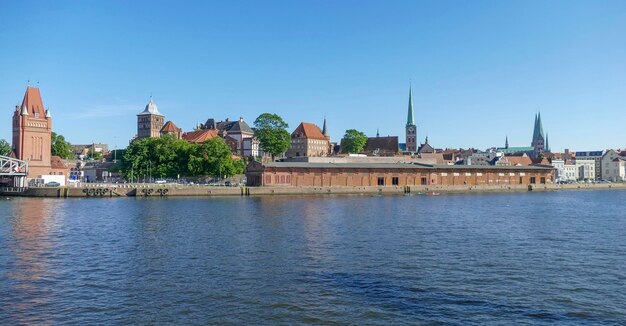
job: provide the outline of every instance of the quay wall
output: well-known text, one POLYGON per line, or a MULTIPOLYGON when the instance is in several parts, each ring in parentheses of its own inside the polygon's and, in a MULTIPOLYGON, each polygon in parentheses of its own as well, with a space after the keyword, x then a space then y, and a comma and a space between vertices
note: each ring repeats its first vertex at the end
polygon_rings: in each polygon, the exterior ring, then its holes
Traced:
POLYGON ((11 196, 68 198, 75 197, 98 197, 102 198, 119 197, 135 197, 196 196, 257 196, 280 195, 310 195, 333 194, 398 194, 409 193, 413 194, 452 193, 516 192, 535 191, 614 189, 626 189, 626 183, 612 183, 610 184, 548 184, 532 185, 531 189, 526 185, 436 185, 414 186, 387 186, 381 187, 375 186, 353 187, 300 187, 296 186, 272 187, 220 187, 169 185, 93 185, 82 187, 29 188, 22 192, 0 190, 0 195, 11 196))

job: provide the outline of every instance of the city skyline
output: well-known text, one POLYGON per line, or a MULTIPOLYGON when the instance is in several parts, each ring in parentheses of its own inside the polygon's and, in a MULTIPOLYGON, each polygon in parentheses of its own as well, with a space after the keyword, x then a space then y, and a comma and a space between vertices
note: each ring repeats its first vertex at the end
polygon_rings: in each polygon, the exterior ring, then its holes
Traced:
POLYGON ((403 140, 410 79, 412 83, 415 118, 420 142, 427 136, 436 148, 503 146, 506 136, 511 146, 529 146, 532 139, 532 116, 540 110, 554 151, 623 148, 626 132, 620 120, 624 107, 625 45, 618 32, 624 30, 626 5, 620 2, 588 3, 578 2, 470 4, 423 2, 358 3, 272 2, 262 5, 251 2, 232 4, 189 3, 188 8, 170 11, 164 3, 109 3, 35 2, 30 11, 22 11, 18 3, 0 3, 0 40, 5 51, 0 52, 1 72, 0 99, 5 121, 0 128, 0 138, 10 140, 10 117, 27 84, 40 87, 45 104, 55 119, 54 130, 73 143, 103 142, 122 149, 136 133, 136 117, 152 95, 161 112, 186 132, 210 117, 219 119, 243 117, 250 125, 259 114, 269 111, 283 116, 293 131, 301 121, 321 125, 325 116, 332 141, 338 141, 346 129, 358 129, 369 135, 396 135, 403 140), (39 23, 15 24, 20 21, 39 23))

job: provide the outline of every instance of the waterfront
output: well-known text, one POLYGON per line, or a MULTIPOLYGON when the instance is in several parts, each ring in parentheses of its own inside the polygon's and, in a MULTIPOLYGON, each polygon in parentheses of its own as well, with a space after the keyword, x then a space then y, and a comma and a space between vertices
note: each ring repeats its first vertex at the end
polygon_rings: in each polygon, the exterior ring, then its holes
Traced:
POLYGON ((335 323, 374 324, 429 323, 477 324, 491 323, 566 324, 610 324, 626 322, 626 237, 626 191, 600 191, 424 196, 307 196, 70 199, 13 198, 0 204, 0 324, 266 324, 335 323))

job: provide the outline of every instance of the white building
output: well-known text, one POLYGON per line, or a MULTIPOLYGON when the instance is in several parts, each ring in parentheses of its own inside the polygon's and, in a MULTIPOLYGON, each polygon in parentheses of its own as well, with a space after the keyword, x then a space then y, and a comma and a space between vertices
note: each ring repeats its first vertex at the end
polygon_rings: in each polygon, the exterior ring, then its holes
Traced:
POLYGON ((577 175, 577 180, 595 180, 596 174, 596 163, 594 159, 580 159, 576 158, 575 167, 577 175))
POLYGON ((604 156, 602 160, 602 179, 612 181, 614 182, 619 181, 619 182, 626 181, 626 159, 613 150, 609 150, 604 156))
POLYGON ((584 161, 590 161, 594 162, 594 176, 590 178, 585 177, 584 179, 597 180, 603 179, 601 174, 602 170, 601 165, 603 156, 605 151, 576 151, 576 161, 578 162, 579 160, 584 161))

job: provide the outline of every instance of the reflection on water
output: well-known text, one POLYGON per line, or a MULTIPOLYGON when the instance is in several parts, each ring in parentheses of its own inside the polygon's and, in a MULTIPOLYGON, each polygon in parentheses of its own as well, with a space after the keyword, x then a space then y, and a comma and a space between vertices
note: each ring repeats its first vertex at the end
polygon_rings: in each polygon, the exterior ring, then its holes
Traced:
POLYGON ((0 203, 0 325, 27 324, 333 324, 413 324, 418 323, 495 324, 626 324, 626 236, 626 191, 592 191, 550 193, 435 196, 338 196, 238 198, 137 198, 56 200, 20 198, 0 203))

